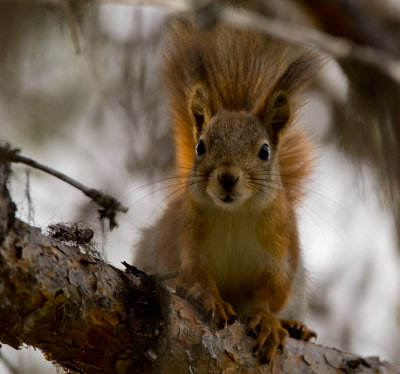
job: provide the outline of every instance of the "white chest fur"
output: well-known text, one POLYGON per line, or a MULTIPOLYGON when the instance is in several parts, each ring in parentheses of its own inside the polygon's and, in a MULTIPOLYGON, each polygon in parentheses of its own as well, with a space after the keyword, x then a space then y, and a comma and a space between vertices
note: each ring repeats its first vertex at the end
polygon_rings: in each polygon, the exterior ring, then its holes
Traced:
POLYGON ((213 217, 209 222, 208 228, 204 234, 204 240, 199 248, 202 260, 211 271, 216 279, 218 287, 222 295, 240 292, 241 293, 254 288, 255 283, 259 280, 261 274, 272 270, 276 261, 268 249, 268 243, 261 243, 257 225, 257 217, 244 213, 239 214, 231 212, 223 211, 213 217))

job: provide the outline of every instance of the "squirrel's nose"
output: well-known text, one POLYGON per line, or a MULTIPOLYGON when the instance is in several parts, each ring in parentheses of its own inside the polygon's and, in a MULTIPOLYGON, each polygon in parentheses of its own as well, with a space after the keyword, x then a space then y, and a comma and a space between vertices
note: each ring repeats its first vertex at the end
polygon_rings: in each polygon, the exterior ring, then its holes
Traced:
POLYGON ((239 178, 239 176, 226 172, 219 175, 218 176, 218 180, 221 185, 227 190, 231 190, 237 182, 239 178))

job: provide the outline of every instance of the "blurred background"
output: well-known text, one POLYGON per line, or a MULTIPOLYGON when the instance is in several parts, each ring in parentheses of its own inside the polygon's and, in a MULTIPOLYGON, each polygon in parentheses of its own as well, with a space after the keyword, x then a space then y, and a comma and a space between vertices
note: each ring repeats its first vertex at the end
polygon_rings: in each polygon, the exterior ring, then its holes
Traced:
MULTIPOLYGON (((95 242, 108 261, 117 267, 133 258, 133 246, 140 236, 140 228, 151 224, 161 213, 169 198, 165 178, 173 174, 173 154, 167 105, 163 92, 159 49, 164 27, 172 13, 161 7, 82 1, 33 1, 0 3, 0 139, 22 150, 22 154, 62 172, 90 187, 98 188, 114 196, 130 208, 128 214, 117 216, 119 228, 110 233, 99 224, 95 207, 79 192, 52 177, 20 165, 13 165, 12 196, 17 205, 19 218, 42 228, 54 223, 83 222, 96 230, 95 242)), ((354 90, 346 74, 346 67, 331 59, 306 93, 307 101, 299 117, 317 146, 317 165, 306 200, 299 206, 301 239, 307 267, 312 298, 308 325, 318 332, 318 343, 363 355, 374 355, 400 365, 400 266, 398 233, 399 179, 395 171, 399 166, 396 150, 400 140, 394 131, 381 135, 379 117, 373 117, 382 107, 374 107, 354 90), (352 116, 345 116, 352 102, 349 98, 353 97, 352 116), (395 166, 386 169, 388 158, 395 166)), ((317 28, 362 44, 369 44, 397 56, 400 45, 400 0, 332 0, 321 2, 309 0, 253 0, 246 3, 248 7, 267 16, 317 28)), ((45 360, 40 352, 25 346, 17 351, 4 345, 0 348, 0 374, 27 374, 64 372, 45 360)), ((372 79, 368 94, 381 98, 388 92, 384 84, 380 85, 367 75, 366 80, 372 79)), ((400 107, 399 96, 394 96, 394 106, 400 107)), ((398 126, 397 122, 388 116, 391 126, 398 126)))

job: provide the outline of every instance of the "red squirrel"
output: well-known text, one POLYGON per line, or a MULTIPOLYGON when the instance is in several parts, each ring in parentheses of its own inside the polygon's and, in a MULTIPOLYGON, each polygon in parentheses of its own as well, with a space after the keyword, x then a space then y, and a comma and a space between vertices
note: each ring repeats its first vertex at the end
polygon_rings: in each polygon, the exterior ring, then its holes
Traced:
POLYGON ((320 59, 316 53, 287 46, 283 42, 249 29, 237 29, 220 24, 204 31, 198 31, 193 21, 187 20, 176 20, 169 28, 163 49, 165 82, 170 102, 176 153, 176 172, 181 184, 159 221, 152 227, 145 229, 137 249, 135 265, 153 273, 177 271, 176 286, 186 290, 187 296, 200 302, 208 316, 221 328, 234 322, 237 316, 248 321, 248 334, 255 336, 254 352, 259 352, 262 362, 267 363, 283 348, 288 332, 294 337, 308 339, 316 334, 294 319, 301 319, 305 303, 305 278, 301 259, 296 214, 295 209, 303 195, 305 183, 313 167, 313 148, 305 133, 297 124, 296 113, 301 104, 299 94, 316 73, 320 65, 320 59))

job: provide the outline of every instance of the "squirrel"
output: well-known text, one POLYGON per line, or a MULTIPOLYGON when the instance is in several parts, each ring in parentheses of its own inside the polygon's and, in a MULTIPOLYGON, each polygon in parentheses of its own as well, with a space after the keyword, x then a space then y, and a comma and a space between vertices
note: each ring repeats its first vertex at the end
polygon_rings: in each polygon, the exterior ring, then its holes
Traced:
POLYGON ((295 117, 301 104, 299 94, 319 69, 321 60, 317 53, 289 46, 278 40, 249 29, 237 29, 220 23, 206 30, 198 30, 194 21, 187 18, 176 20, 169 26, 163 48, 165 83, 170 102, 176 154, 176 171, 179 185, 164 213, 154 226, 145 229, 136 250, 135 265, 151 273, 179 272, 175 285, 186 292, 188 298, 199 302, 208 316, 221 328, 234 322, 236 318, 247 319, 247 333, 255 338, 254 352, 259 353, 263 363, 269 363, 283 347, 288 335, 306 340, 317 335, 297 320, 303 318, 306 301, 305 291, 306 281, 301 257, 296 212, 296 208, 305 191, 304 184, 312 171, 313 161, 313 146, 295 117))

